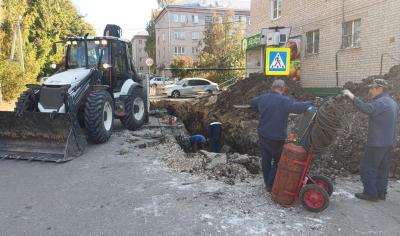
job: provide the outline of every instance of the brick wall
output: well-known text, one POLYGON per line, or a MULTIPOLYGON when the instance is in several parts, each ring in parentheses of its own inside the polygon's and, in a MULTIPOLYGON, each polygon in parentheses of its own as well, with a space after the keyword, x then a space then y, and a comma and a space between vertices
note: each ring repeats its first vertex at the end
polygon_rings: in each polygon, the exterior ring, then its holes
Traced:
MULTIPOLYGON (((302 67, 301 72, 302 84, 306 87, 336 87, 336 53, 338 57, 339 87, 348 81, 359 81, 367 76, 379 74, 381 55, 386 52, 395 57, 400 58, 400 0, 301 0, 297 1, 283 0, 282 15, 278 20, 271 20, 271 0, 251 0, 251 25, 250 34, 256 34, 263 28, 273 26, 292 26, 291 36, 302 36, 302 67), (361 48, 341 49, 342 39, 342 22, 361 19, 361 48), (305 55, 306 31, 320 29, 319 53, 314 55, 305 55)), ((396 62, 385 56, 383 72, 387 72, 396 62)))

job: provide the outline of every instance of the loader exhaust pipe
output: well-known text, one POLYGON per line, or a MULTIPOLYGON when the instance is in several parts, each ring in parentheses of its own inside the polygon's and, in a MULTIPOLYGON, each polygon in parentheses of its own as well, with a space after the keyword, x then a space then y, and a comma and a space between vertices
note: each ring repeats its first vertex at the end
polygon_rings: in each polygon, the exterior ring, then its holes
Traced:
POLYGON ((84 36, 84 40, 85 54, 85 63, 86 69, 89 69, 88 53, 88 49, 87 38, 89 34, 88 33, 84 36))

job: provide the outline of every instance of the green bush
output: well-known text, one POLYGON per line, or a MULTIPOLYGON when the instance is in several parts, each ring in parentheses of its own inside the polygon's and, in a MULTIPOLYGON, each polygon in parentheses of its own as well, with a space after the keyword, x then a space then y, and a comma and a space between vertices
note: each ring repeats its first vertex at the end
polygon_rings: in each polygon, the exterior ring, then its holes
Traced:
POLYGON ((5 61, 0 61, 0 78, 1 90, 3 97, 4 101, 10 101, 16 98, 25 88, 26 81, 27 81, 23 72, 20 65, 18 63, 5 61))

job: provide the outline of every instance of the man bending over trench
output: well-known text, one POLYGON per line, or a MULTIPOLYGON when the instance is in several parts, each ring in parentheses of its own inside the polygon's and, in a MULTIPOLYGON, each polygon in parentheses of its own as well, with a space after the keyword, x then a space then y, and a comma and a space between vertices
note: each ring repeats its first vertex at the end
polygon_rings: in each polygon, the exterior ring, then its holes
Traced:
POLYGON ((271 192, 276 174, 278 164, 287 135, 287 131, 288 117, 290 113, 295 113, 300 114, 306 112, 309 107, 314 105, 312 102, 297 102, 288 97, 283 95, 286 89, 286 85, 283 80, 277 79, 272 83, 271 91, 255 98, 251 102, 251 107, 259 113, 259 125, 258 129, 261 157, 262 157, 261 162, 264 180, 267 192, 271 192))

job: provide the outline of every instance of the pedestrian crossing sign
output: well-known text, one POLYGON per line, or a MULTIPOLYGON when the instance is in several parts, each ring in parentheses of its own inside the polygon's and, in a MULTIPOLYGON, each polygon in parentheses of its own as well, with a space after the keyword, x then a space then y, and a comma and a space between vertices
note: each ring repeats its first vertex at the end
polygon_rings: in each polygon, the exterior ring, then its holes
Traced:
POLYGON ((267 48, 266 51, 266 75, 289 75, 290 69, 290 48, 267 48))

